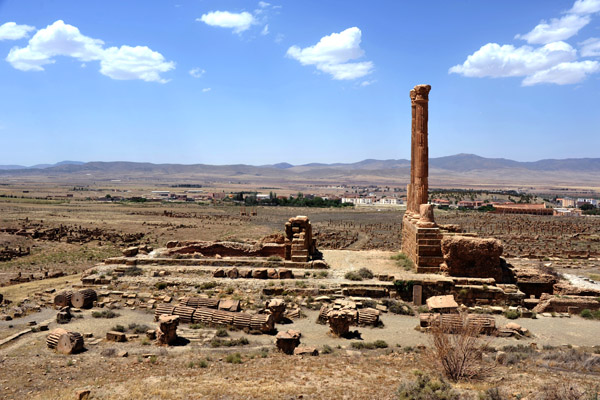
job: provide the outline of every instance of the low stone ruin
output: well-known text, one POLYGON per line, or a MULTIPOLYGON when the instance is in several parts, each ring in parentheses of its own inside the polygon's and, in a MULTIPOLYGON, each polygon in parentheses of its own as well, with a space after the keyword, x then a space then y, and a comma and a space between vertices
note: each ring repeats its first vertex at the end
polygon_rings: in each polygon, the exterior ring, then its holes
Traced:
POLYGON ((263 333, 267 333, 273 331, 274 327, 273 317, 269 314, 251 314, 240 312, 231 312, 206 308, 204 307, 195 308, 183 306, 173 306, 166 304, 161 304, 156 307, 155 318, 157 321, 161 315, 176 315, 180 317, 180 321, 186 324, 190 322, 216 326, 233 326, 242 329, 246 329, 250 331, 258 331, 263 333))
POLYGON ((465 328, 465 323, 468 327, 472 327, 481 333, 491 335, 496 332, 495 318, 487 315, 471 314, 466 315, 456 314, 423 313, 422 313, 420 316, 420 324, 421 328, 429 329, 434 326, 439 326, 444 332, 459 332, 465 328))
POLYGON ((106 335, 106 340, 108 341, 119 342, 123 342, 127 341, 127 337, 125 333, 124 332, 116 331, 108 331, 106 335))
POLYGON ((172 241, 167 243, 167 250, 165 255, 172 256, 179 254, 194 254, 206 257, 265 257, 278 256, 284 259, 285 253, 285 245, 277 243, 258 243, 254 244, 226 241, 172 241))
POLYGON ((239 300, 225 299, 219 299, 200 297, 185 297, 179 300, 179 305, 188 307, 197 308, 203 307, 233 312, 239 312, 241 309, 239 300))
POLYGON ((538 305, 533 308, 533 311, 537 313, 552 312, 557 312, 573 314, 579 314, 583 309, 596 310, 600 309, 600 302, 597 298, 589 296, 555 296, 548 294, 542 294, 538 305))
POLYGON ((502 243, 498 239, 461 236, 449 236, 445 235, 442 240, 441 245, 444 263, 441 267, 442 271, 446 272, 451 276, 486 278, 493 278, 498 282, 502 282, 502 270, 500 257, 503 251, 502 243))
POLYGON ((368 307, 362 308, 357 308, 356 302, 343 300, 339 300, 332 304, 324 304, 321 306, 317 320, 318 323, 327 323, 329 319, 328 318, 330 312, 335 311, 347 311, 353 315, 353 319, 352 324, 362 326, 378 326, 380 323, 380 311, 376 309, 368 307))
POLYGON ((297 331, 293 330, 289 330, 285 332, 278 332, 276 336, 276 345, 278 349, 284 353, 289 355, 294 354, 294 350, 299 346, 300 342, 301 333, 297 331))
POLYGON ((289 219, 285 226, 285 259, 295 262, 307 262, 312 256, 316 254, 316 243, 313 237, 312 230, 312 226, 307 216, 297 216, 297 217, 289 219))
POLYGON ((57 312, 56 319, 57 323, 61 324, 65 324, 70 322, 72 318, 72 315, 70 311, 70 307, 68 306, 64 306, 66 307, 61 307, 61 309, 57 312))
POLYGON ((177 327, 179 323, 179 317, 175 315, 160 315, 158 321, 159 325, 156 331, 156 341, 157 345, 170 345, 174 343, 177 339, 177 327))
POLYGON ((82 351, 84 347, 84 341, 83 337, 80 333, 64 330, 66 329, 58 328, 49 333, 46 338, 47 347, 53 349, 62 354, 73 354, 82 351))
POLYGON ((20 247, 13 248, 5 247, 4 249, 0 249, 0 262, 9 261, 14 258, 26 256, 30 254, 30 248, 28 248, 24 249, 19 246, 20 247))
POLYGON ((213 273, 213 278, 227 278, 236 279, 240 278, 249 279, 294 279, 294 275, 292 271, 286 268, 269 268, 247 269, 240 269, 233 267, 235 268, 228 269, 218 268, 213 273))

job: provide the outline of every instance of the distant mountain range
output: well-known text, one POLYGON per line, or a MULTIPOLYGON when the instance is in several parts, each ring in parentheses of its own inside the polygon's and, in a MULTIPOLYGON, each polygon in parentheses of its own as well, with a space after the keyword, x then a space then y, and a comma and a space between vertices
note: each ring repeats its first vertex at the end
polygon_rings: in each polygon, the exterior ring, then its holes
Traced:
MULTIPOLYGON (((0 177, 25 177, 42 176, 47 178, 72 181, 91 180, 195 180, 201 179, 222 181, 263 183, 268 181, 336 183, 370 183, 405 184, 410 174, 410 161, 405 159, 376 160, 368 159, 353 163, 313 163, 301 165, 295 165, 285 162, 269 165, 256 166, 240 164, 231 165, 181 164, 158 164, 135 162, 90 162, 64 161, 51 165, 42 164, 29 167, 9 165, 0 166, 0 177)), ((600 158, 558 159, 549 159, 532 162, 522 162, 501 158, 486 158, 471 154, 459 154, 430 159, 429 165, 432 184, 450 184, 455 185, 492 183, 496 185, 529 184, 555 184, 582 185, 600 187, 600 158)))
POLYGON ((30 169, 43 169, 63 165, 80 165, 85 164, 85 162, 75 161, 63 161, 53 164, 37 164, 29 167, 20 165, 0 165, 0 170, 9 170, 30 169))
MULTIPOLYGON (((189 169, 206 168, 206 169, 235 167, 249 169, 272 168, 282 170, 291 170, 297 172, 314 169, 327 168, 358 170, 383 170, 410 167, 410 161, 405 159, 391 159, 387 160, 365 159, 365 160, 353 163, 311 163, 296 166, 286 162, 269 165, 256 166, 240 164, 236 165, 176 164, 159 164, 132 162, 96 162, 62 161, 55 164, 39 164, 31 166, 11 165, 0 165, 0 170, 29 170, 44 169, 50 172, 74 172, 103 169, 108 171, 121 168, 150 170, 155 169, 189 169)), ((487 158, 471 154, 462 154, 429 159, 430 168, 436 168, 451 171, 462 172, 478 170, 491 170, 515 168, 536 171, 600 171, 600 158, 545 159, 533 162, 521 162, 503 158, 487 158)))

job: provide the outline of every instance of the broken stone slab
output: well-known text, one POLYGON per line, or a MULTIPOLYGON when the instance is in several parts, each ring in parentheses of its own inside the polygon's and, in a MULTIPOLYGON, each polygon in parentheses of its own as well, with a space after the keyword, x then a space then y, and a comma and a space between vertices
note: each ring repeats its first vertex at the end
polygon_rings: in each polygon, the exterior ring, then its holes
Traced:
POLYGON ((439 312, 449 311, 451 312, 457 310, 458 306, 457 302, 454 299, 454 295, 443 295, 441 296, 434 296, 427 299, 426 302, 429 310, 439 312))
POLYGON ((127 341, 126 333, 122 332, 114 331, 108 331, 106 335, 106 340, 110 341, 119 342, 123 342, 127 341))
POLYGON ((294 355, 303 355, 318 356, 319 354, 319 350, 315 347, 311 347, 308 346, 304 347, 296 347, 293 352, 294 355))

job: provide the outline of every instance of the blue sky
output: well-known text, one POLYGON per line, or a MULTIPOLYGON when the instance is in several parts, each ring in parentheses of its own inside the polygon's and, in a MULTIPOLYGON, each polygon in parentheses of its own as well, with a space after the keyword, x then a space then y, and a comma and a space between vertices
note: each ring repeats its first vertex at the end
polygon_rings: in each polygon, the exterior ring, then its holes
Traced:
POLYGON ((285 161, 295 164, 314 162, 351 162, 369 158, 386 159, 410 157, 410 90, 415 84, 430 83, 430 157, 466 153, 528 161, 546 158, 600 157, 600 0, 480 1, 391 1, 310 0, 257 2, 220 0, 130 1, 68 1, 0 0, 0 164, 53 163, 64 159, 87 161, 133 161, 222 164, 245 163, 259 165, 285 161))

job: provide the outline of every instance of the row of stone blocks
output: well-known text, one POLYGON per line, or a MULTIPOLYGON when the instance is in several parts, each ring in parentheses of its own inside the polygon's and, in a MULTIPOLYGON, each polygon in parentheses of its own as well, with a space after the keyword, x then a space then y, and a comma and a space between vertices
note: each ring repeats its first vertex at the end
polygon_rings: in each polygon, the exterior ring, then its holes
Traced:
POLYGON ((443 261, 443 257, 441 249, 441 240, 443 236, 438 228, 424 228, 416 226, 416 224, 405 219, 403 222, 403 239, 402 248, 403 252, 409 256, 416 266, 419 273, 434 273, 439 271, 439 266, 443 261))

